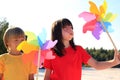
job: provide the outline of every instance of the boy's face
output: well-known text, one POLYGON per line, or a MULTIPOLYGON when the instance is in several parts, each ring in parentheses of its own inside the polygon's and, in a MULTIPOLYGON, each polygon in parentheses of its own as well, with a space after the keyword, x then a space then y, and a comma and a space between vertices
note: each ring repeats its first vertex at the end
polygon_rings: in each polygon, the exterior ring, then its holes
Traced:
POLYGON ((9 49, 13 51, 17 51, 16 47, 17 49, 17 47, 21 42, 25 40, 25 37, 23 36, 19 36, 17 37, 11 36, 10 39, 9 39, 7 44, 9 49))

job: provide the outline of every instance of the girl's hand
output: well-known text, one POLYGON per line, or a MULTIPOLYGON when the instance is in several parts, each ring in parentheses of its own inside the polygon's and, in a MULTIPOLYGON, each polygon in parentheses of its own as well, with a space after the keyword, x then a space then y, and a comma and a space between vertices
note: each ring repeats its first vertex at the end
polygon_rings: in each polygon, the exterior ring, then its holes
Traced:
POLYGON ((114 56, 114 60, 113 58, 115 65, 116 65, 120 64, 120 54, 117 50, 113 50, 115 51, 114 56))

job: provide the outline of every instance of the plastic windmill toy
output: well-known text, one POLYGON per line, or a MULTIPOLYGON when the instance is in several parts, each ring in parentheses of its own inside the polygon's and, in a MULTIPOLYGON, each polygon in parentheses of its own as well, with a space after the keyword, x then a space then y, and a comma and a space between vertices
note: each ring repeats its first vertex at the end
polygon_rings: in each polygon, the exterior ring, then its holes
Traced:
POLYGON ((47 34, 45 29, 43 28, 41 33, 37 36, 32 32, 31 32, 28 31, 24 33, 28 36, 27 37, 26 41, 21 42, 18 46, 17 49, 17 50, 21 51, 22 49, 23 53, 23 55, 22 59, 23 57, 23 61, 26 65, 27 62, 32 61, 37 67, 37 69, 36 80, 38 80, 38 78, 39 68, 43 67, 42 64, 44 63, 44 59, 53 59, 56 57, 52 55, 52 51, 50 49, 54 47, 56 45, 57 41, 58 40, 53 41, 49 40, 46 40, 46 36, 47 34))
POLYGON ((107 13, 107 4, 106 0, 104 0, 103 4, 99 6, 99 9, 94 2, 90 1, 89 2, 90 6, 89 10, 91 11, 89 12, 86 11, 79 14, 79 17, 84 19, 86 22, 83 26, 83 33, 86 33, 87 31, 91 31, 93 36, 98 40, 100 39, 100 36, 102 32, 106 32, 113 45, 115 49, 117 49, 109 33, 109 32, 113 32, 113 30, 111 26, 112 24, 111 23, 116 17, 116 15, 110 12, 107 13))

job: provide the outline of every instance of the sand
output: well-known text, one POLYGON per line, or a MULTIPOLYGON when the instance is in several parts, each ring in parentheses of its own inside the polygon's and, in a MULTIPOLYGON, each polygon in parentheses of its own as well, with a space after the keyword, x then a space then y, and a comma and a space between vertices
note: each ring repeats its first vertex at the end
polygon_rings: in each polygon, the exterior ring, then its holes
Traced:
MULTIPOLYGON (((120 80, 120 68, 111 68, 103 70, 96 70, 92 68, 83 68, 82 71, 82 79, 80 80, 120 80)), ((44 69, 40 69, 39 75, 38 76, 38 80, 43 80, 44 74, 44 69)), ((36 76, 35 75, 35 77, 36 77, 36 76)), ((35 78, 35 80, 36 80, 36 79, 35 78)))

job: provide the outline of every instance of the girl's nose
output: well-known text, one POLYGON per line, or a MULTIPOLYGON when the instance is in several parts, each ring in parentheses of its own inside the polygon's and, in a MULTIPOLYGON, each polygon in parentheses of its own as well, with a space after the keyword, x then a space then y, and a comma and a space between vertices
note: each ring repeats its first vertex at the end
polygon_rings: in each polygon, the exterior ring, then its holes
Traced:
POLYGON ((69 33, 73 33, 73 29, 71 27, 69 30, 69 33))

